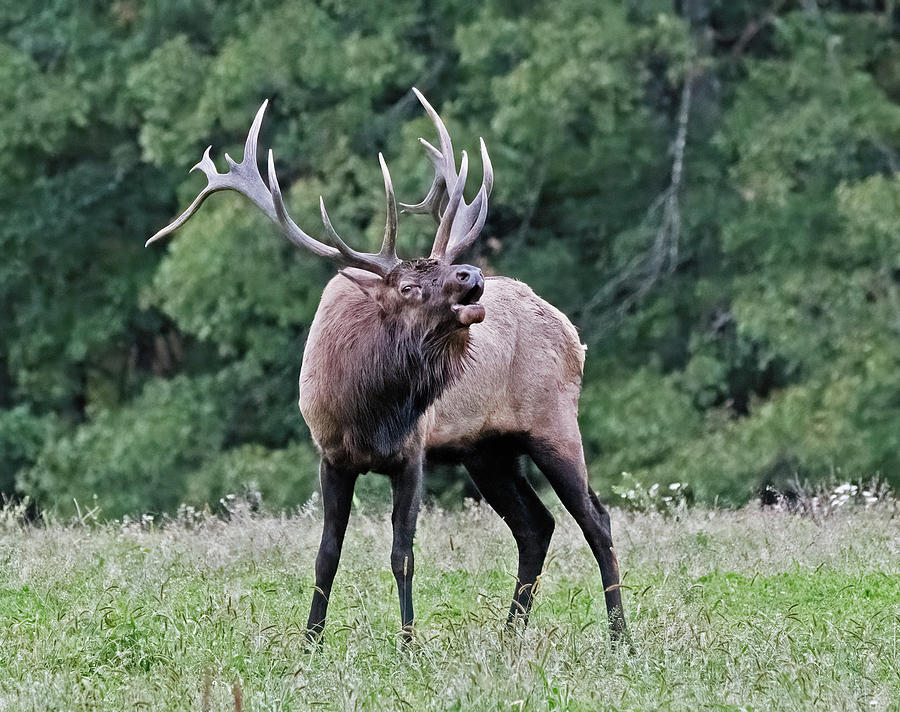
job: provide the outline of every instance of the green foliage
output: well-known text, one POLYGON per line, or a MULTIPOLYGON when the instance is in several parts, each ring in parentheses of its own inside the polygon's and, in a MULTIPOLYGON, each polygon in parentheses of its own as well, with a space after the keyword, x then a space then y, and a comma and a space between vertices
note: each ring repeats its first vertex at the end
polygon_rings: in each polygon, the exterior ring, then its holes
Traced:
POLYGON ((252 213, 242 199, 231 195, 184 229, 184 240, 175 241, 151 283, 144 286, 145 304, 159 307, 172 317, 181 329, 203 341, 211 341, 224 357, 250 353, 266 362, 281 360, 303 328, 311 322, 320 295, 325 269, 318 261, 297 258, 296 251, 289 251, 263 217, 252 213))
POLYGON ((46 442, 54 435, 54 420, 51 416, 40 417, 33 415, 26 406, 19 406, 14 408, 0 411, 0 491, 8 494, 14 491, 16 473, 24 468, 31 466, 37 459, 46 442))
POLYGON ((192 46, 184 35, 179 35, 153 50, 147 59, 131 68, 126 81, 126 88, 136 110, 140 112, 142 118, 138 138, 144 160, 160 166, 188 166, 191 160, 184 147, 191 145, 209 126, 199 113, 185 115, 185 109, 197 105, 196 79, 208 69, 209 57, 201 54, 192 46))
POLYGON ((22 472, 19 487, 41 501, 56 504, 61 510, 70 511, 74 500, 94 501, 106 515, 113 517, 139 510, 172 510, 185 498, 185 477, 198 468, 211 453, 217 453, 224 445, 229 421, 221 415, 229 409, 231 391, 242 387, 242 374, 231 369, 215 376, 181 377, 151 382, 132 403, 115 411, 103 410, 73 433, 48 444, 32 468, 22 472))
MULTIPOLYGON (((671 377, 666 377, 650 369, 643 369, 618 379, 601 380, 593 379, 585 387, 582 399, 581 418, 586 450, 593 455, 588 467, 607 491, 623 471, 648 468, 660 462, 665 462, 683 443, 699 436, 702 432, 702 418, 693 406, 689 396, 677 387, 671 377)), ((673 473, 673 477, 666 479, 665 484, 679 479, 680 473, 673 473)))
MULTIPOLYGON (((384 220, 377 151, 388 158, 400 200, 418 200, 432 172, 415 138, 434 134, 408 89, 418 85, 446 118, 458 150, 486 137, 497 179, 484 237, 467 260, 525 281, 573 318, 590 347, 581 410, 586 452, 596 487, 608 495, 624 470, 643 483, 688 482, 697 497, 740 503, 766 482, 799 477, 821 479, 836 471, 900 482, 900 240, 900 40, 894 4, 725 2, 529 2, 347 3, 310 0, 237 0, 224 12, 211 0, 87 3, 59 0, 38 7, 0 2, 0 211, 0 491, 63 509, 96 493, 108 515, 211 501, 254 480, 275 506, 294 507, 315 490, 314 456, 296 407, 296 380, 303 341, 331 266, 287 246, 265 220, 238 197, 215 195, 169 246, 142 251, 141 242, 191 201, 203 179, 186 173, 210 143, 221 168, 225 150, 237 158, 254 111, 265 97, 272 99, 261 143, 273 146, 292 215, 315 234, 321 194, 337 227, 357 247, 377 246, 384 220), (660 226, 674 215, 666 201, 685 96, 689 99, 674 245, 660 226)), ((402 217, 400 254, 426 253, 434 232, 428 218, 402 217)), ((429 482, 456 498, 463 489, 447 471, 429 482)))
POLYGON ((249 492, 255 497, 257 493, 266 505, 280 509, 290 509, 305 501, 316 488, 318 483, 318 455, 310 444, 302 442, 280 450, 272 450, 259 445, 252 444, 225 451, 216 457, 207 459, 203 466, 191 475, 187 483, 187 488, 182 498, 184 502, 197 504, 214 503, 229 495, 247 496, 249 492))

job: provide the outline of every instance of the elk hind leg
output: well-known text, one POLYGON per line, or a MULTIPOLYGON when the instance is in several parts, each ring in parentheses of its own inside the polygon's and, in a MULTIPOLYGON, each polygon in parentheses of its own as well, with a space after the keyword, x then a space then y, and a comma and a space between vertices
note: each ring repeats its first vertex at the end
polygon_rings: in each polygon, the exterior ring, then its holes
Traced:
POLYGON ((622 603, 618 565, 611 534, 611 525, 609 513, 589 486, 586 466, 580 438, 551 442, 535 440, 530 443, 528 451, 534 462, 546 477, 563 504, 579 525, 599 566, 605 594, 605 599, 612 641, 620 641, 625 635, 625 621, 622 603))
POLYGON ((523 475, 521 456, 515 451, 500 444, 487 444, 463 460, 466 468, 483 497, 501 517, 510 529, 516 541, 519 559, 516 585, 508 617, 508 624, 520 620, 527 622, 533 600, 537 578, 541 573, 555 524, 553 518, 523 475))

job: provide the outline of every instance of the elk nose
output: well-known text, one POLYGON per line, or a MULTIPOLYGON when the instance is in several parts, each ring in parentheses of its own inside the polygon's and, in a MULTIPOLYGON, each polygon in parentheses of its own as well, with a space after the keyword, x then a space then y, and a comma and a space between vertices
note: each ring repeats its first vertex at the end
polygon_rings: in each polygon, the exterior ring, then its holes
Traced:
POLYGON ((455 276, 457 283, 462 286, 473 286, 478 282, 481 277, 481 273, 480 269, 474 267, 466 266, 457 269, 455 276))

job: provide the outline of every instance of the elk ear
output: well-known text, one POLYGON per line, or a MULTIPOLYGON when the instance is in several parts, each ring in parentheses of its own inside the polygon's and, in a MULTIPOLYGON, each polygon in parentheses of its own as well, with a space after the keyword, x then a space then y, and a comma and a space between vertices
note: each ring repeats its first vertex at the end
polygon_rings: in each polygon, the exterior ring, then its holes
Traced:
POLYGON ((356 285, 366 296, 374 301, 377 301, 377 292, 383 280, 380 276, 360 269, 351 268, 339 270, 338 274, 346 278, 356 285))

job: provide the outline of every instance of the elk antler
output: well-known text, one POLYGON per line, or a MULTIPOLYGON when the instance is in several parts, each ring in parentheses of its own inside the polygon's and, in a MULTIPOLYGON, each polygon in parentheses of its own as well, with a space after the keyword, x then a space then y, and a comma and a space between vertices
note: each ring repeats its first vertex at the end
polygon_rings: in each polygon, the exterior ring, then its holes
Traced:
POLYGON ((211 146, 207 148, 201 161, 190 170, 200 169, 207 176, 208 184, 181 215, 144 243, 148 245, 180 228, 194 214, 209 195, 220 190, 233 190, 247 197, 273 221, 292 244, 305 249, 345 267, 356 267, 385 277, 401 260, 397 257, 395 249, 397 229, 397 205, 389 173, 383 156, 378 153, 385 186, 387 217, 381 250, 377 253, 362 253, 352 249, 340 238, 333 227, 320 196, 320 206, 326 233, 331 246, 314 239, 297 226, 287 211, 276 175, 272 149, 268 151, 268 188, 263 181, 256 162, 258 135, 269 100, 265 100, 258 111, 247 136, 242 160, 238 164, 226 153, 229 170, 223 174, 218 172, 210 156, 211 146))
POLYGON ((471 245, 481 232, 486 219, 488 199, 492 189, 493 179, 493 169, 484 141, 480 138, 480 149, 483 166, 483 180, 480 189, 471 204, 466 203, 463 195, 468 169, 468 159, 466 151, 462 152, 459 175, 456 171, 455 158, 449 133, 436 111, 419 91, 414 86, 412 90, 434 123, 439 135, 440 151, 423 138, 419 139, 434 167, 435 174, 433 182, 425 198, 416 205, 401 204, 405 212, 421 214, 430 213, 439 224, 431 254, 432 258, 444 259, 452 263, 461 252, 471 245))

